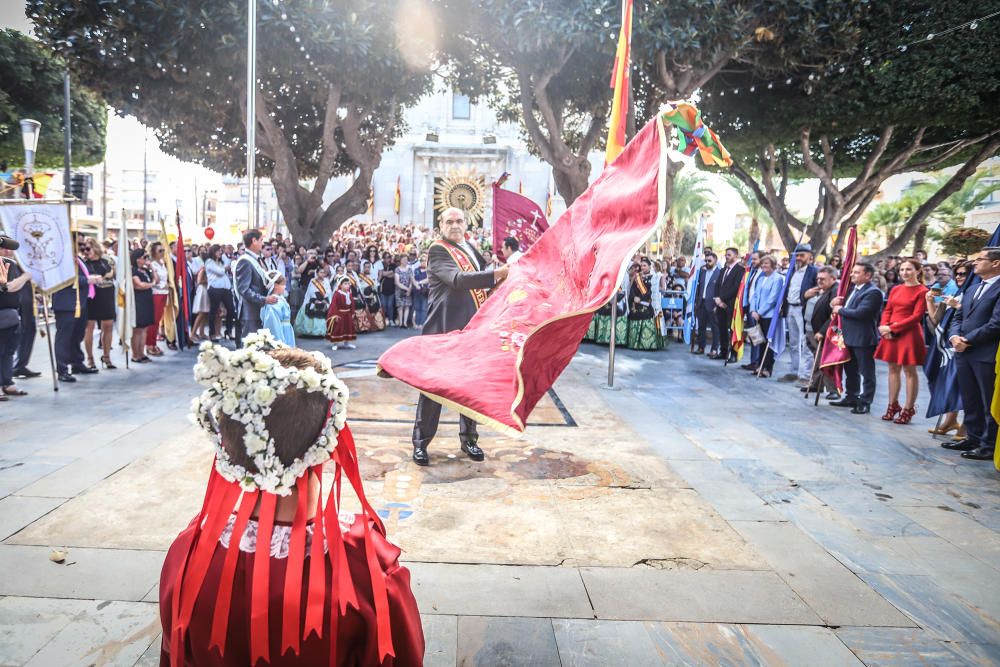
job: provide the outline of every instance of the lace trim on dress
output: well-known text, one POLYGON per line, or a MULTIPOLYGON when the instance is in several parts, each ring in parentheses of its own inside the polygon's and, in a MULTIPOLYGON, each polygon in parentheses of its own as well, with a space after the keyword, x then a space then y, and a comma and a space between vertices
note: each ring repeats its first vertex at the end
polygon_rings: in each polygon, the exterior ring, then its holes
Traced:
MULTIPOLYGON (((291 525, 275 524, 273 528, 270 547, 270 556, 274 558, 283 559, 288 557, 292 529, 291 525)), ((239 550, 248 553, 255 553, 257 548, 258 520, 249 520, 239 543, 239 550)), ((224 548, 228 549, 230 545, 236 517, 233 513, 229 518, 227 524, 220 537, 219 542, 224 548)), ((338 519, 342 533, 348 533, 355 520, 355 514, 350 512, 342 511, 338 515, 338 519)), ((306 524, 306 542, 305 549, 307 555, 310 551, 314 529, 313 522, 306 524)), ((324 540, 324 551, 328 550, 326 540, 324 540)))

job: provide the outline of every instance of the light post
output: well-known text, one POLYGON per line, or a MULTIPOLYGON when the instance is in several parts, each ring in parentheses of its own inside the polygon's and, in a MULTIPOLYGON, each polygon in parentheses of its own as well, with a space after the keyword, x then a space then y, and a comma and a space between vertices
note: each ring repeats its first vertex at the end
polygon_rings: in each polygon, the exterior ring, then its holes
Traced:
POLYGON ((33 196, 33 173, 38 140, 40 132, 41 125, 38 121, 30 119, 22 119, 20 122, 22 137, 22 141, 25 157, 25 180, 29 190, 29 198, 33 196))

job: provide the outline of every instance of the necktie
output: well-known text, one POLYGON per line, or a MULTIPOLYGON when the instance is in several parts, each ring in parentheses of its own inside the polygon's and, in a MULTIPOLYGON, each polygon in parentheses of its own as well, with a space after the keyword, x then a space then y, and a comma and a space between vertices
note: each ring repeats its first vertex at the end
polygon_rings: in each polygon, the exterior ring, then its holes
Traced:
POLYGON ((973 299, 973 303, 977 303, 981 296, 988 286, 988 285, 985 281, 981 283, 976 292, 973 299))
POLYGON ((861 291, 861 287, 855 287, 852 291, 845 303, 845 307, 850 305, 855 295, 861 291))

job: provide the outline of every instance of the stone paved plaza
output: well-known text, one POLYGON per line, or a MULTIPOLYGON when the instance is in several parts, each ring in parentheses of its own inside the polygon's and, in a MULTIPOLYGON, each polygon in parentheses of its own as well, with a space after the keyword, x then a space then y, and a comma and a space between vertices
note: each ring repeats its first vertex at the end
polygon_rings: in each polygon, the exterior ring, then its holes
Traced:
MULTIPOLYGON (((416 395, 395 381, 376 379, 372 363, 400 332, 364 336, 355 351, 331 353, 352 393, 349 414, 369 492, 412 571, 427 640, 426 665, 640 666, 645 665, 1000 665, 1000 478, 989 463, 967 462, 939 447, 922 419, 904 427, 806 402, 793 386, 757 380, 676 346, 653 354, 619 353, 615 390, 605 389, 607 350, 585 344, 518 440, 483 432, 487 460, 477 465, 458 454, 455 415, 446 412, 426 470, 409 462, 409 433, 416 395)), ((186 419, 187 405, 198 389, 190 376, 194 353, 168 355, 132 371, 100 372, 54 394, 44 378, 22 383, 33 395, 0 405, 0 665, 155 665, 158 661, 157 579, 165 549, 197 509, 211 458, 208 442, 186 419), (53 548, 68 552, 63 565, 49 560, 53 548)), ((34 367, 46 368, 45 349, 38 345, 34 367)))

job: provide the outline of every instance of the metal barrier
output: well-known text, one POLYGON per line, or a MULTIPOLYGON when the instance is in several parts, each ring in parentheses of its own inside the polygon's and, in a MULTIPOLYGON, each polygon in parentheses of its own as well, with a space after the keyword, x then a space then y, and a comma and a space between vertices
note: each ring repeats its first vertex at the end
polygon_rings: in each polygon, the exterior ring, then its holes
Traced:
POLYGON ((687 295, 685 291, 679 290, 668 290, 662 292, 662 299, 661 303, 664 316, 664 329, 670 331, 683 331, 683 316, 686 311, 687 299, 687 295))

